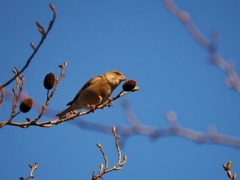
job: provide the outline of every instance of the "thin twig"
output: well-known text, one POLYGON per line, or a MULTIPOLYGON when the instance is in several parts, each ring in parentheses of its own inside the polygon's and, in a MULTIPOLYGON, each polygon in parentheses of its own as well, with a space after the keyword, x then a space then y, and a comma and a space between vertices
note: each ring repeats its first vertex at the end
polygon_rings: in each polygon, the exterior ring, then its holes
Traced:
POLYGON ((165 0, 165 4, 168 10, 180 20, 184 25, 189 33, 198 44, 207 52, 208 52, 213 63, 223 71, 227 74, 227 78, 225 82, 228 87, 234 88, 239 94, 240 90, 240 79, 232 64, 223 59, 217 50, 216 46, 217 40, 213 37, 209 42, 197 28, 194 24, 190 17, 190 15, 186 12, 177 7, 173 0, 165 0))
POLYGON ((30 164, 29 165, 30 169, 31 168, 29 176, 26 178, 20 177, 19 180, 27 180, 31 178, 34 178, 33 171, 34 173, 34 169, 35 171, 38 167, 38 163, 34 163, 36 164, 34 166, 30 164))
POLYGON ((228 175, 229 179, 234 180, 236 180, 237 174, 236 173, 232 174, 231 170, 230 172, 232 166, 232 162, 230 160, 227 164, 223 164, 223 167, 226 172, 227 172, 227 177, 228 175))
MULTIPOLYGON (((108 160, 106 155, 102 148, 103 147, 99 144, 96 145, 99 147, 101 153, 102 153, 105 164, 104 166, 104 170, 105 172, 108 168, 108 160)), ((100 170, 102 173, 102 169, 100 166, 100 170)))
POLYGON ((28 67, 31 61, 43 43, 46 38, 52 27, 54 22, 55 22, 56 15, 56 11, 53 5, 51 4, 49 4, 49 5, 53 12, 53 16, 52 20, 51 20, 47 30, 46 33, 41 33, 42 35, 41 39, 39 43, 36 48, 33 45, 33 43, 31 43, 31 46, 35 48, 33 48, 34 51, 33 52, 27 61, 24 67, 19 71, 18 72, 17 74, 4 84, 0 86, 0 90, 1 89, 7 86, 8 85, 17 77, 28 67))
POLYGON ((124 167, 123 166, 127 161, 127 157, 125 154, 123 160, 122 159, 121 151, 119 146, 118 141, 120 137, 116 134, 116 127, 114 126, 113 125, 112 130, 113 136, 114 134, 116 148, 118 152, 118 160, 115 166, 109 169, 108 168, 108 160, 106 156, 106 154, 103 150, 101 145, 99 144, 96 145, 99 147, 101 153, 102 153, 105 163, 105 167, 103 171, 102 168, 103 170, 103 166, 101 163, 100 167, 100 170, 98 175, 95 175, 93 171, 92 178, 92 180, 97 180, 101 178, 102 180, 102 176, 105 174, 114 170, 120 170, 124 167))
POLYGON ((113 133, 115 138, 115 144, 118 154, 118 160, 115 166, 114 165, 115 169, 118 165, 119 166, 120 163, 122 158, 121 155, 121 151, 119 146, 118 141, 120 137, 116 134, 116 127, 113 127, 112 130, 113 133))
POLYGON ((67 66, 67 62, 64 62, 64 65, 60 65, 58 66, 62 69, 61 70, 59 78, 56 79, 56 84, 55 82, 54 87, 49 96, 48 95, 47 93, 47 99, 45 103, 46 104, 42 106, 42 109, 39 115, 33 120, 29 122, 32 124, 33 124, 37 122, 42 116, 45 112, 46 108, 48 107, 49 103, 52 98, 54 94, 57 89, 59 83, 64 76, 65 76, 64 71, 64 70, 67 66))
POLYGON ((5 92, 3 88, 0 88, 1 93, 0 100, 0 107, 1 107, 5 97, 5 92))
MULTIPOLYGON (((18 101, 20 97, 24 84, 24 77, 20 76, 15 78, 16 82, 16 86, 13 90, 13 96, 12 107, 12 111, 10 116, 9 119, 1 123, 0 124, 0 128, 7 124, 7 123, 11 122, 14 117, 20 113, 16 113, 17 108, 18 104, 18 101)), ((17 70, 13 70, 13 71, 16 75, 18 73, 17 70)))

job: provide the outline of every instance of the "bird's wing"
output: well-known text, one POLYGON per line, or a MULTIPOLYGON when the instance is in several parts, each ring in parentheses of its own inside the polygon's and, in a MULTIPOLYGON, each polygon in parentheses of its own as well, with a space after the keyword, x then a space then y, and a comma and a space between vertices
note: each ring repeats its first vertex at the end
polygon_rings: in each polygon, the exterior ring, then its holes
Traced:
POLYGON ((73 102, 77 99, 78 99, 79 95, 81 94, 83 90, 90 86, 96 81, 98 81, 102 79, 104 77, 102 76, 97 76, 87 81, 84 85, 79 91, 76 95, 73 100, 66 104, 66 106, 71 105, 72 105, 73 102))

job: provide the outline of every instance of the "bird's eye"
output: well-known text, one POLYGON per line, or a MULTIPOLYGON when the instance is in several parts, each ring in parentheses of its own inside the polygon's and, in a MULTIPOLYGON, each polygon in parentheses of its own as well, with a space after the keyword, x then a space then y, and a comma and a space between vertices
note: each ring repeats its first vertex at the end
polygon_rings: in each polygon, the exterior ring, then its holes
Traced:
POLYGON ((118 72, 115 72, 116 75, 122 75, 118 72))

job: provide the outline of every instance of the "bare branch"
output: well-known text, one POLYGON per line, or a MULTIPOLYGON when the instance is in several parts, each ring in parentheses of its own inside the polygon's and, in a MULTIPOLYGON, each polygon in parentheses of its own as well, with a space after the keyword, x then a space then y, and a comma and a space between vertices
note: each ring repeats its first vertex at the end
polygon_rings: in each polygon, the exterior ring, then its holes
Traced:
POLYGON ((33 171, 38 168, 38 163, 34 163, 36 164, 34 166, 30 164, 29 165, 29 166, 31 169, 29 176, 29 177, 26 178, 20 177, 19 180, 27 180, 31 178, 34 178, 33 171))
POLYGON ((223 167, 225 171, 226 171, 228 176, 231 180, 235 180, 237 176, 237 174, 236 173, 232 174, 232 172, 230 170, 232 166, 232 162, 230 161, 226 164, 228 165, 224 164, 223 163, 223 167))
MULTIPOLYGON (((47 93, 47 99, 45 103, 46 104, 42 106, 42 109, 40 113, 34 120, 30 120, 29 118, 26 118, 28 122, 19 125, 19 122, 17 126, 28 128, 30 125, 35 125, 37 121, 41 118, 49 104, 50 101, 54 94, 57 89, 59 83, 64 76, 65 76, 64 71, 64 70, 67 66, 67 62, 64 62, 64 65, 59 65, 59 66, 61 69, 60 77, 56 79, 56 84, 55 82, 54 87, 49 97, 47 93)), ((16 87, 17 88, 13 89, 14 94, 13 99, 12 111, 11 115, 9 119, 3 122, 0 122, 0 128, 6 125, 7 124, 12 124, 12 120, 15 116, 21 112, 19 112, 16 114, 17 104, 18 106, 18 101, 21 96, 21 94, 24 84, 24 77, 20 75, 19 74, 19 79, 17 76, 16 81, 16 87), (20 89, 18 94, 17 96, 18 88, 20 85, 20 89)), ((44 123, 43 127, 49 127, 52 125, 45 125, 44 123)), ((15 74, 17 74, 17 72, 18 71, 14 70, 15 74)), ((13 124, 15 124, 14 122, 13 124)))
POLYGON ((240 79, 232 64, 223 59, 217 50, 216 45, 218 39, 218 35, 215 35, 218 33, 212 33, 212 38, 209 42, 197 28, 192 21, 189 14, 188 13, 184 11, 179 9, 173 1, 174 0, 165 0, 165 4, 167 9, 181 21, 190 34, 203 49, 209 53, 210 58, 211 58, 213 63, 223 71, 227 74, 227 78, 225 82, 228 87, 234 88, 239 94, 240 90, 240 79))
POLYGON ((133 132, 131 133, 136 134, 141 134, 156 138, 158 138, 164 136, 170 136, 174 135, 182 137, 191 140, 201 143, 213 143, 231 146, 236 147, 240 147, 240 138, 237 138, 224 135, 218 133, 215 127, 211 126, 208 129, 208 134, 201 133, 181 126, 177 123, 177 116, 175 112, 171 111, 167 112, 166 119, 168 120, 169 124, 169 128, 159 128, 142 125, 138 120, 133 112, 130 107, 128 102, 126 100, 122 105, 124 112, 125 115, 132 128, 133 132))
POLYGON ((56 79, 56 84, 55 82, 54 87, 50 94, 51 95, 48 95, 49 91, 49 89, 47 95, 47 99, 45 103, 46 104, 42 106, 42 109, 39 115, 34 120, 30 121, 31 124, 35 124, 42 116, 45 112, 45 111, 48 106, 50 101, 54 94, 57 89, 59 83, 64 76, 65 76, 64 71, 64 70, 67 66, 67 62, 64 62, 64 65, 59 65, 58 67, 62 68, 61 69, 60 77, 56 79))
MULTIPOLYGON (((134 135, 144 135, 154 139, 171 136, 177 136, 185 138, 189 140, 194 141, 200 143, 216 144, 234 147, 240 148, 240 138, 226 135, 218 133, 214 126, 208 126, 208 133, 204 133, 196 131, 182 126, 178 124, 177 119, 177 114, 172 111, 166 112, 166 118, 169 123, 169 127, 163 128, 145 125, 140 122, 131 108, 127 100, 122 101, 122 107, 126 118, 130 126, 117 126, 118 134, 122 137, 120 141, 122 147, 126 143, 126 139, 134 135)), ((93 123, 82 119, 80 120, 71 121, 70 123, 75 125, 86 130, 90 130, 96 132, 104 133, 109 134, 111 133, 111 126, 95 123, 93 123)))
POLYGON ((102 180, 102 176, 105 174, 114 170, 120 170, 122 169, 124 164, 125 164, 127 160, 127 156, 125 154, 122 160, 122 158, 121 151, 119 146, 118 141, 120 137, 116 134, 116 128, 114 125, 112 128, 112 132, 114 136, 115 140, 115 143, 118 154, 118 160, 116 164, 112 168, 108 169, 108 160, 104 151, 103 150, 101 145, 100 144, 96 144, 99 148, 101 153, 102 153, 105 164, 105 168, 103 164, 100 164, 100 168, 99 173, 98 175, 93 174, 96 172, 93 172, 92 176, 92 180, 97 180, 101 178, 102 180))
MULTIPOLYGON (((20 113, 21 112, 16 113, 17 108, 18 104, 18 101, 20 97, 21 93, 23 89, 24 83, 24 77, 20 75, 19 76, 15 78, 16 82, 16 86, 13 90, 12 88, 13 94, 12 111, 10 116, 9 119, 1 123, 0 124, 0 128, 7 124, 7 123, 11 122, 14 117, 20 113)), ((13 69, 15 70, 13 70, 14 74, 18 74, 17 70, 13 69)))
MULTIPOLYGON (((33 121, 20 123, 14 122, 10 122, 5 125, 7 125, 18 126, 24 128, 28 128, 30 126, 34 126, 47 127, 51 127, 53 125, 57 125, 64 122, 75 119, 77 117, 81 116, 86 115, 93 112, 92 110, 90 110, 80 113, 73 114, 65 118, 61 119, 56 119, 51 121, 39 122, 35 122, 33 121)), ((125 92, 121 94, 117 96, 119 97, 114 97, 110 99, 105 103, 101 105, 96 107, 96 111, 98 109, 102 109, 107 106, 109 106, 109 102, 111 102, 129 93, 130 92, 125 92)), ((0 125, 1 127, 1 122, 0 125)))
POLYGON ((41 39, 39 43, 36 48, 35 48, 33 43, 30 43, 30 44, 34 51, 33 52, 27 61, 24 67, 19 71, 18 72, 17 74, 4 84, 0 86, 0 90, 1 89, 7 86, 8 85, 17 77, 28 67, 31 61, 43 43, 46 38, 52 27, 54 22, 55 22, 56 15, 56 11, 54 6, 51 4, 49 5, 53 12, 53 16, 52 20, 51 20, 47 30, 46 33, 42 31, 40 31, 42 35, 41 39))

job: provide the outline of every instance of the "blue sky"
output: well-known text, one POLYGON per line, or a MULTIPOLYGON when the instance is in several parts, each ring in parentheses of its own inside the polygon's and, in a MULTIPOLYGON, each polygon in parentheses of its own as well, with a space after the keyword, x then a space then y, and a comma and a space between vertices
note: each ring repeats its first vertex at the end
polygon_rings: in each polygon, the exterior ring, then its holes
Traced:
MULTIPOLYGON (((31 41, 36 44, 41 38, 34 21, 39 22, 46 28, 52 16, 48 3, 54 4, 57 11, 57 19, 48 37, 28 68, 23 74, 26 80, 24 91, 38 103, 44 103, 46 98, 46 91, 42 85, 44 77, 47 73, 52 72, 58 77, 60 70, 57 66, 65 61, 69 63, 65 71, 66 76, 62 80, 55 95, 50 103, 49 109, 59 112, 65 108, 65 104, 72 100, 77 92, 86 81, 94 76, 103 74, 110 70, 120 70, 127 79, 136 79, 141 91, 131 93, 114 102, 114 107, 96 111, 95 113, 49 128, 31 127, 27 129, 23 129, 16 127, 6 126, 0 130, 1 156, 0 164, 1 168, 0 179, 17 179, 22 176, 27 177, 29 173, 28 164, 39 163, 39 169, 34 172, 35 179, 90 179, 92 172, 99 170, 99 164, 103 162, 102 156, 95 144, 99 143, 103 146, 112 167, 117 160, 117 154, 112 135, 86 130, 75 125, 82 119, 89 122, 105 125, 129 126, 121 106, 122 100, 128 100, 138 120, 144 125, 159 128, 165 128, 169 127, 165 117, 169 110, 176 112, 179 125, 193 130, 206 133, 208 125, 214 125, 220 133, 231 136, 240 137, 239 93, 225 86, 226 74, 215 65, 207 63, 208 55, 188 33, 182 23, 165 8, 163 1, 129 0, 114 1, 103 0, 35 1, 10 1, 2 0, 0 4, 0 40, 1 55, 0 78, 1 83, 6 82, 12 75, 12 69, 16 66, 19 70, 33 51, 29 45, 31 41)), ((223 145, 198 143, 176 136, 164 137, 153 140, 145 135, 134 135, 127 139, 121 153, 128 155, 128 161, 121 171, 108 173, 102 178, 106 179, 137 179, 141 180, 150 179, 228 179, 221 166, 228 161, 233 161, 232 171, 238 173, 240 168, 239 148, 235 148, 223 145)), ((201 1, 187 1, 174 1, 180 8, 188 12, 201 33, 208 39, 212 30, 218 31, 220 35, 218 50, 224 59, 235 64, 236 73, 240 72, 239 61, 240 57, 239 34, 240 2, 223 0, 201 1)), ((1 121, 6 120, 10 115, 11 101, 6 99, 1 109, 1 121)), ((13 120, 17 122, 24 122, 26 117, 33 119, 39 114, 34 110, 26 114, 21 114, 13 120)), ((52 116, 45 116, 39 121, 52 120, 56 117, 52 116)), ((12 83, 6 88, 10 91, 16 85, 12 83)), ((120 86, 112 95, 117 95, 121 90, 120 86)))

